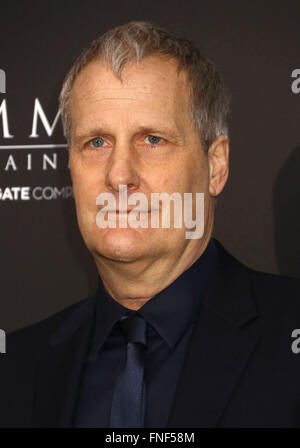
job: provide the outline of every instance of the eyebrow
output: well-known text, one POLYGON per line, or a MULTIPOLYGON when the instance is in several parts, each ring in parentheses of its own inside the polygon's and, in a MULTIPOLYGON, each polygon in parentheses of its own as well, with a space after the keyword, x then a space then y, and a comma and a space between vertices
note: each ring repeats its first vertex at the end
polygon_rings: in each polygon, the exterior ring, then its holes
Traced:
MULTIPOLYGON (((179 131, 177 127, 173 129, 168 127, 164 127, 160 125, 154 126, 148 126, 140 125, 136 130, 135 134, 158 134, 175 139, 173 140, 184 141, 185 139, 184 133, 179 131)), ((74 139, 77 143, 88 138, 91 138, 91 136, 99 136, 104 135, 109 133, 102 127, 98 126, 89 130, 85 132, 81 132, 75 133, 74 139)))

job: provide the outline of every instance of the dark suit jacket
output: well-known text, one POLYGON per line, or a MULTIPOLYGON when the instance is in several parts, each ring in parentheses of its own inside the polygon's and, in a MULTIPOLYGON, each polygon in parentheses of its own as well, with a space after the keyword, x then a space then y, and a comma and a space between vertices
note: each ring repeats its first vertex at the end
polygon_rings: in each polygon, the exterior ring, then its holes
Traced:
MULTIPOLYGON (((289 427, 300 426, 300 355, 292 351, 292 331, 300 327, 300 281, 254 271, 244 266, 228 253, 221 245, 217 242, 217 266, 215 274, 210 278, 208 287, 198 319, 193 331, 182 369, 168 421, 168 427, 289 427)), ((42 427, 71 426, 76 400, 76 394, 82 370, 92 325, 91 315, 95 301, 91 297, 41 322, 15 332, 8 336, 6 354, 0 355, 0 427, 42 427), (80 317, 81 324, 72 329, 72 334, 58 343, 56 339, 57 331, 73 325, 70 317, 75 311, 80 317)))

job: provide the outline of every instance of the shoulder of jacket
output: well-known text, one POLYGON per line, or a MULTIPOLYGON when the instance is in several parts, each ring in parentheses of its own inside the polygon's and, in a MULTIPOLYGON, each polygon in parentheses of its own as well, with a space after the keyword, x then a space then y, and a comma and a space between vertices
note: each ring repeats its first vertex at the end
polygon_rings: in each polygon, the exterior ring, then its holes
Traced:
POLYGON ((27 346, 30 351, 30 346, 39 345, 49 338, 55 329, 74 311, 87 301, 89 299, 84 299, 80 301, 67 307, 44 319, 28 326, 21 328, 9 333, 7 336, 7 346, 10 352, 17 350, 19 351, 21 346, 27 346))

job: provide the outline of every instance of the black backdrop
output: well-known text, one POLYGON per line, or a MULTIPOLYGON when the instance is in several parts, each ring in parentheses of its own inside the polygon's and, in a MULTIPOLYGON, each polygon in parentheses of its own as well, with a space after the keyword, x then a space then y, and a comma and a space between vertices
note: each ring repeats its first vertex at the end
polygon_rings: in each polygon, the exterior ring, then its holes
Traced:
POLYGON ((300 213, 299 209, 300 175, 300 84, 291 74, 300 67, 300 1, 223 1, 129 0, 125 1, 83 0, 52 0, 0 1, 0 68, 6 72, 6 93, 0 93, 0 208, 1 230, 0 243, 1 293, 0 326, 8 332, 44 318, 90 294, 96 286, 96 270, 90 255, 85 248, 77 228, 73 199, 70 195, 66 150, 60 147, 48 148, 41 145, 65 145, 60 122, 50 131, 58 110, 58 95, 64 76, 78 54, 93 39, 108 29, 131 20, 149 20, 173 30, 197 42, 207 55, 216 62, 233 97, 230 133, 231 143, 231 160, 230 179, 217 204, 215 235, 232 254, 249 266, 258 270, 300 277, 300 213), (30 199, 10 199, 6 187, 27 187, 30 199), (39 104, 48 122, 48 132, 39 115, 36 130, 32 123, 39 104))

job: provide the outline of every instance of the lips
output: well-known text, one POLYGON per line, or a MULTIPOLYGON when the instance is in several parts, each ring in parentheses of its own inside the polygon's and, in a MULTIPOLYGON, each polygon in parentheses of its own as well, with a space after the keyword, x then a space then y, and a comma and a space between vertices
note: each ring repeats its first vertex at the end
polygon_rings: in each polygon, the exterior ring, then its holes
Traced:
POLYGON ((138 213, 147 213, 150 211, 146 210, 141 210, 143 211, 139 210, 132 209, 130 210, 125 211, 123 210, 109 210, 106 212, 111 213, 127 214, 131 212, 138 213))
POLYGON ((103 211, 103 212, 108 213, 124 214, 129 214, 130 212, 137 213, 157 213, 158 211, 157 209, 147 210, 137 210, 135 208, 124 210, 122 210, 108 209, 110 210, 105 210, 101 209, 100 211, 104 210, 103 211))

